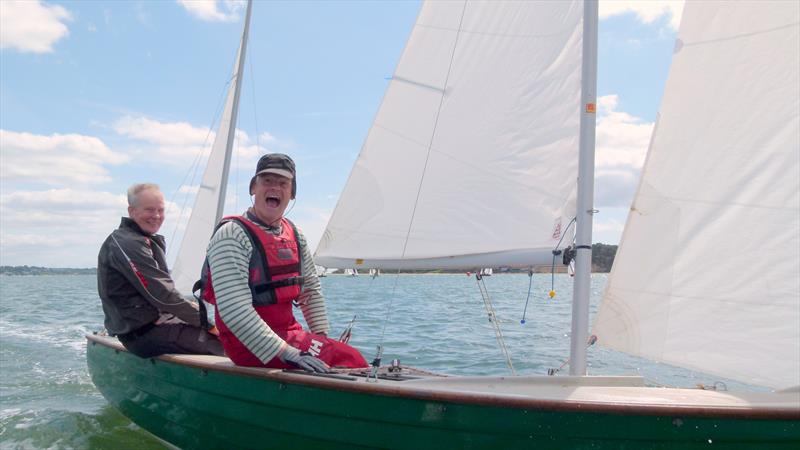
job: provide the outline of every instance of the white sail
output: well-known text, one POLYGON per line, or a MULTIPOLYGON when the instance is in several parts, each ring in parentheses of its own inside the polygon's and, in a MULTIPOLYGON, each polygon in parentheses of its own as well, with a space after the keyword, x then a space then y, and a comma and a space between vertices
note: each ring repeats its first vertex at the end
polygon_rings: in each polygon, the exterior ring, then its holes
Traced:
POLYGON ((800 385, 800 115, 800 3, 794 1, 748 2, 687 2, 654 137, 602 304, 593 329, 602 345, 637 355, 759 385, 781 388, 800 385))
POLYGON ((583 2, 425 2, 363 147, 316 252, 315 261, 328 267, 401 268, 475 268, 493 266, 524 266, 551 262, 551 252, 575 214, 580 112, 583 2))
POLYGON ((248 2, 244 29, 224 109, 207 164, 181 243, 171 274, 177 289, 185 295, 190 294, 193 284, 199 279, 202 266, 206 253, 206 247, 221 216, 223 210, 231 155, 238 111, 238 102, 244 63, 251 10, 252 4, 248 2))

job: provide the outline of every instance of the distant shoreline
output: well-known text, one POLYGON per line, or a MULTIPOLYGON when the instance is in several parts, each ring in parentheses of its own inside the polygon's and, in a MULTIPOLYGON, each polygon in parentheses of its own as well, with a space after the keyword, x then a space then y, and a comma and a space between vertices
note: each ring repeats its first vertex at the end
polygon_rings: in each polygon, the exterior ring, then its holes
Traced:
POLYGON ((17 276, 59 275, 94 275, 98 272, 96 268, 53 268, 34 266, 0 266, 0 275, 17 276))

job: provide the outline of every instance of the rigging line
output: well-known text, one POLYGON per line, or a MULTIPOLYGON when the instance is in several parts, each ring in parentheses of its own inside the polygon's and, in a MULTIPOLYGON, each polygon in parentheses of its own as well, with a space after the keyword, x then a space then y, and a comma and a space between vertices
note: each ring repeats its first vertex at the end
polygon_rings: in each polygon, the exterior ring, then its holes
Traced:
MULTIPOLYGON (((225 101, 229 88, 234 79, 240 75, 234 72, 227 80, 222 89, 208 131, 201 148, 197 153, 193 162, 183 179, 177 190, 173 194, 173 198, 185 183, 190 171, 192 174, 191 183, 193 184, 199 168, 199 163, 204 152, 210 136, 215 124, 221 119, 221 113, 224 109, 225 101)), ((174 238, 180 222, 180 218, 185 210, 189 197, 188 191, 180 210, 179 215, 168 245, 168 250, 171 249, 175 240, 174 238)), ((238 50, 234 55, 231 66, 235 67, 238 56, 238 50)), ((213 149, 213 142, 209 152, 209 157, 213 149)))
POLYGON ((528 272, 529 278, 529 284, 527 296, 523 312, 522 318, 519 322, 524 325, 526 322, 526 313, 531 294, 532 287, 533 273, 533 267, 531 267, 528 272))
MULTIPOLYGON (((444 98, 444 91, 443 91, 437 111, 432 132, 428 143, 426 156, 421 178, 420 179, 414 205, 409 223, 401 257, 404 258, 406 252, 411 230, 414 222, 416 210, 419 202, 422 186, 424 181, 433 144, 437 129, 444 98)), ((460 37, 467 4, 465 0, 463 6, 458 28, 453 47, 444 84, 445 89, 447 87, 460 37)))
MULTIPOLYGON (((249 69, 251 74, 250 79, 250 83, 252 95, 253 103, 254 116, 256 135, 256 142, 257 150, 260 150, 260 133, 258 124, 259 124, 257 113, 257 104, 255 88, 256 79, 254 75, 253 67, 251 58, 248 62, 249 69)), ((251 42, 251 52, 249 53, 254 53, 251 42)))
MULTIPOLYGON (((553 376, 557 374, 568 364, 570 363, 570 359, 571 358, 567 357, 558 368, 551 368, 547 369, 548 376, 553 376)), ((598 339, 596 335, 591 335, 588 339, 586 345, 587 349, 592 346, 596 343, 598 339)))
MULTIPOLYGON (((235 181, 234 186, 234 203, 235 207, 234 211, 238 213, 239 211, 238 205, 239 193, 238 191, 239 187, 239 159, 241 152, 240 143, 241 145, 241 140, 236 135, 236 149, 235 153, 236 159, 236 170, 234 170, 234 177, 235 181)), ((223 199, 223 203, 226 201, 223 199)), ((236 133, 236 130, 233 132, 236 133)))
POLYGON ((553 256, 551 266, 551 299, 554 295, 554 285, 555 265, 555 261, 557 254, 556 252, 570 228, 577 221, 575 216, 568 224, 561 236, 553 251, 553 256))
MULTIPOLYGON (((231 76, 221 90, 213 116, 202 145, 199 151, 195 154, 195 158, 187 170, 182 180, 176 189, 172 194, 170 198, 170 205, 182 186, 186 185, 187 178, 191 172, 191 177, 190 184, 193 184, 198 172, 200 160, 201 160, 206 148, 214 126, 221 117, 221 113, 224 108, 224 99, 231 83, 234 77, 231 76)), ((178 218, 172 232, 168 245, 167 252, 172 249, 175 241, 175 236, 180 223, 180 218, 182 217, 189 199, 189 193, 187 192, 178 214, 178 218)), ((209 155, 212 152, 210 148, 209 155)))
MULTIPOLYGON (((444 91, 443 91, 437 111, 433 129, 428 143, 428 147, 422 175, 419 184, 415 201, 405 239, 403 249, 401 255, 402 260, 405 256, 410 235, 416 211, 419 201, 421 190, 429 160, 434 139, 438 125, 439 118, 444 99, 444 91)), ((443 85, 446 89, 452 67, 454 58, 458 43, 467 4, 466 0, 463 6, 458 28, 451 55, 446 77, 443 85)), ((394 301, 395 291, 399 277, 400 270, 398 269, 395 279, 395 283, 390 294, 389 304, 385 318, 378 346, 379 350, 382 348, 387 324, 391 315, 392 306, 394 301)))
MULTIPOLYGON (((394 286, 391 293, 390 302, 383 321, 383 327, 379 344, 382 348, 383 338, 386 328, 393 303, 394 293, 394 286)), ((366 296, 367 303, 371 303, 372 297, 372 289, 375 282, 375 276, 371 276, 369 281, 366 296)), ((397 283, 397 278, 399 278, 399 268, 395 282, 395 288, 397 283)))
POLYGON ((576 221, 576 217, 573 217, 565 229, 560 239, 556 245, 555 248, 556 250, 560 246, 569 229, 576 221))
POLYGON ((487 313, 489 322, 492 324, 498 344, 509 368, 513 376, 517 374, 514 367, 504 339, 496 313, 490 298, 489 293, 482 276, 479 271, 475 276, 487 313))
MULTIPOLYGON (((389 296, 389 303, 387 307, 383 322, 381 333, 379 340, 378 348, 382 350, 386 330, 393 306, 393 303, 395 298, 396 288, 398 284, 400 272, 400 269, 397 270, 391 292, 389 296)), ((381 351, 379 349, 379 354, 381 351)))

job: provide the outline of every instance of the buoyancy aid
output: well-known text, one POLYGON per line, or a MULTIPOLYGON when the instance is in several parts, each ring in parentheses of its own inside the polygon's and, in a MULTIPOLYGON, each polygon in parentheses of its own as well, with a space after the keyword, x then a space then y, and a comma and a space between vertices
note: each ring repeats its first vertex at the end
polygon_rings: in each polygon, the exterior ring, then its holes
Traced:
MULTIPOLYGON (((297 241, 297 232, 293 223, 285 218, 281 219, 281 234, 275 235, 266 232, 251 220, 242 216, 229 216, 222 219, 216 229, 231 221, 239 223, 249 236, 253 250, 249 264, 249 283, 255 307, 291 302, 298 297, 304 280, 301 274, 301 259, 297 241)), ((216 304, 216 298, 211 277, 210 267, 206 258, 201 274, 200 287, 202 291, 202 299, 212 304, 216 304)))
MULTIPOLYGON (((234 221, 242 226, 249 236, 253 250, 249 264, 249 285, 252 296, 252 304, 255 310, 274 332, 285 339, 288 330, 303 329, 295 319, 292 310, 292 302, 298 298, 304 279, 301 274, 302 261, 297 240, 297 232, 293 223, 285 218, 281 219, 281 232, 277 235, 266 232, 250 219, 240 216, 229 216, 222 219, 217 228, 230 221, 234 221)), ((215 323, 219 332, 219 337, 225 348, 226 353, 235 361, 238 354, 249 353, 245 347, 227 327, 219 314, 218 308, 215 308, 215 323)), ((201 289, 201 299, 216 306, 216 296, 209 264, 206 258, 201 274, 201 280, 195 285, 201 289)), ((201 316, 205 316, 205 312, 201 310, 201 316)))
MULTIPOLYGON (((253 250, 249 265, 249 284, 253 298, 253 308, 276 334, 288 344, 301 351, 307 351, 333 367, 359 368, 368 366, 367 362, 356 348, 330 338, 304 331, 294 317, 292 310, 293 301, 298 297, 303 283, 301 254, 297 241, 298 232, 292 222, 283 218, 280 235, 272 235, 263 230, 249 218, 237 216, 223 218, 217 228, 228 221, 235 220, 248 233, 253 250)), ((283 368, 288 369, 297 368, 277 358, 265 363, 248 350, 225 325, 219 314, 219 310, 215 307, 215 322, 226 354, 235 364, 245 366, 283 368)), ((193 291, 201 290, 202 299, 216 305, 216 299, 209 265, 207 259, 203 266, 201 280, 196 283, 193 291)), ((205 309, 201 306, 201 318, 205 318, 205 309)))

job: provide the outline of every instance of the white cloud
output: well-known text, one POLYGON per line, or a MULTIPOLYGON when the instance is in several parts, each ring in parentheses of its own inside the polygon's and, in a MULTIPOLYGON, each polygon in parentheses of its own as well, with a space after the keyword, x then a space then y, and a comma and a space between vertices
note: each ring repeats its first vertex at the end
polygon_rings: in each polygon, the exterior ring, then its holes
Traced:
POLYGON ((239 1, 227 0, 223 1, 213 0, 176 0, 182 6, 192 15, 202 20, 210 21, 234 22, 239 20, 239 13, 244 7, 244 1, 239 1))
MULTIPOLYGON (((0 241, 2 265, 41 265, 57 267, 96 267, 97 251, 108 234, 119 225, 120 217, 127 215, 127 201, 125 193, 114 194, 106 192, 65 188, 36 191, 14 191, 0 196, 0 241)), ((175 226, 173 217, 168 216, 161 231, 169 237, 175 226)), ((167 201, 167 210, 178 211, 177 206, 167 201)))
MULTIPOLYGON (((266 149, 260 146, 265 141, 261 141, 257 144, 253 142, 247 133, 239 129, 237 129, 235 133, 236 145, 236 151, 241 164, 243 159, 245 163, 254 167, 259 156, 267 151, 266 149), (251 161, 254 164, 250 164, 251 161)), ((262 133, 261 136, 263 140, 264 134, 269 135, 269 133, 262 133)))
MULTIPOLYGON (((119 134, 139 141, 131 152, 151 155, 155 155, 160 163, 164 163, 185 168, 194 160, 196 165, 198 156, 202 157, 199 162, 203 166, 216 136, 214 132, 206 128, 196 127, 186 122, 162 122, 144 117, 137 117, 125 116, 116 121, 111 127, 119 134)), ((252 142, 247 133, 237 129, 234 151, 236 155, 235 161, 241 166, 253 166, 259 155, 265 152, 264 148, 252 142)), ((270 135, 262 132, 262 137, 270 135)))
POLYGON ((600 210, 600 213, 594 216, 593 225, 593 242, 600 242, 610 244, 618 244, 625 224, 625 219, 628 212, 628 208, 605 208, 600 210))
POLYGON ((617 111, 618 103, 618 96, 610 95, 598 98, 599 113, 596 132, 595 178, 595 204, 600 207, 617 206, 627 206, 631 202, 648 147, 654 124, 621 111, 617 111))
MULTIPOLYGON (((83 209, 94 210, 119 209, 127 207, 126 194, 113 194, 101 192, 66 188, 64 189, 53 189, 42 191, 16 191, 0 196, 0 208, 14 207, 18 211, 25 210, 25 217, 32 211, 39 211, 45 214, 45 221, 53 220, 52 214, 76 214, 85 215, 85 211, 77 211, 83 209)), ((24 216, 19 216, 22 220, 24 216)))
POLYGON ((65 22, 71 20, 72 16, 68 10, 58 5, 46 5, 37 0, 1 0, 0 5, 0 49, 11 48, 20 52, 41 53, 48 53, 53 52, 53 44, 70 34, 65 22))
POLYGON ((52 185, 91 184, 112 181, 104 165, 117 165, 129 161, 126 155, 112 151, 98 138, 76 134, 55 134, 48 136, 0 129, 0 157, 3 161, 0 165, 0 180, 36 182, 52 185))
POLYGON ((260 142, 264 142, 265 143, 270 142, 274 142, 277 140, 276 139, 273 135, 268 132, 262 132, 259 136, 259 137, 260 142))
POLYGON ((0 245, 4 265, 44 265, 60 267, 96 267, 96 255, 100 245, 110 231, 117 226, 121 215, 125 214, 127 204, 126 195, 73 189, 53 189, 41 191, 16 191, 0 196, 0 245))
POLYGON ((679 26, 684 4, 684 0, 603 0, 599 2, 599 17, 601 20, 613 16, 631 13, 636 15, 637 18, 644 23, 651 24, 666 15, 670 16, 669 24, 672 28, 677 30, 679 26))
POLYGON ((119 134, 141 140, 167 146, 202 145, 210 135, 213 140, 213 134, 210 134, 208 129, 195 127, 186 122, 179 122, 165 123, 142 117, 133 117, 127 116, 119 119, 113 125, 113 129, 119 134))

